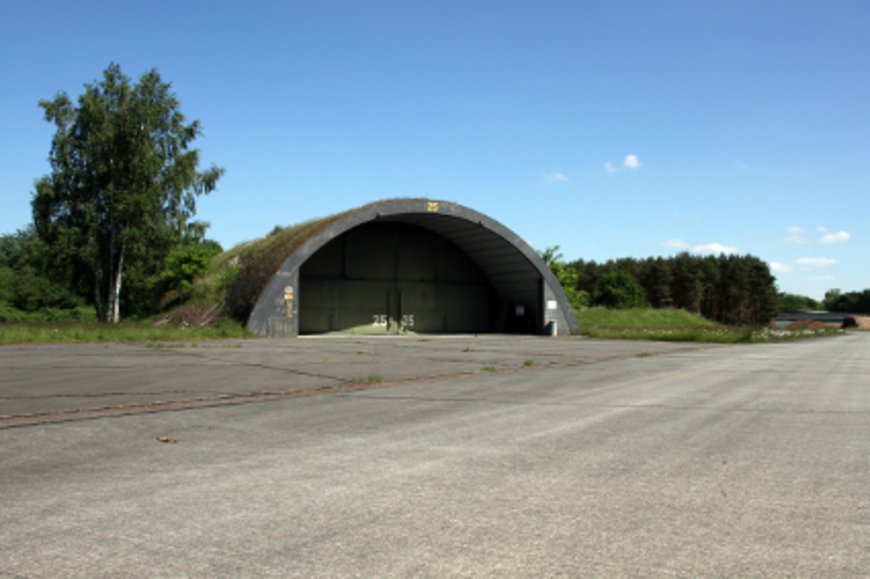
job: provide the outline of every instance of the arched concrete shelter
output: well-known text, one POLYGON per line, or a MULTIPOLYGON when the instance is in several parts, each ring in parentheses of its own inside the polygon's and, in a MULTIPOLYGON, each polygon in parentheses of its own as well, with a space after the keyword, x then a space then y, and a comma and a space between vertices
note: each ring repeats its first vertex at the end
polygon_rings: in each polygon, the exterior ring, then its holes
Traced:
POLYGON ((492 218, 455 203, 422 199, 401 199, 378 202, 309 224, 304 240, 297 243, 257 297, 247 321, 248 330, 261 335, 292 335, 338 331, 369 333, 508 332, 534 334, 576 332, 577 324, 570 305, 558 281, 537 253, 516 234, 492 218))

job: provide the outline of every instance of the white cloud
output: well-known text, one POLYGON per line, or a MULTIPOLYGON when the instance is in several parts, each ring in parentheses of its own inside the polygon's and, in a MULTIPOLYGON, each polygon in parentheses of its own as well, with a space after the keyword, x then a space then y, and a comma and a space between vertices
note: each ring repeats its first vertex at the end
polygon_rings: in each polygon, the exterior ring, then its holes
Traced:
POLYGON ((699 254, 709 255, 730 254, 734 254, 738 253, 737 247, 727 246, 717 242, 716 242, 693 246, 691 249, 692 253, 699 254))
POLYGON ((641 163, 637 155, 631 154, 625 156, 620 166, 617 165, 610 161, 604 163, 603 167, 606 172, 611 173, 616 173, 622 170, 636 170, 641 167, 641 163))
POLYGON ((837 231, 839 232, 828 233, 824 235, 819 239, 819 243, 825 245, 831 245, 845 242, 850 240, 851 236, 847 231, 837 231))
POLYGON ((568 176, 563 173, 559 172, 553 172, 544 176, 545 180, 552 183, 563 183, 570 182, 568 176))
POLYGON ((770 262, 769 265, 771 270, 777 273, 790 273, 794 271, 793 266, 777 262, 770 262))
POLYGON ((675 240, 668 240, 661 243, 662 247, 669 249, 686 250, 690 247, 688 243, 682 240, 673 239, 675 240))
POLYGON ((838 263, 836 259, 820 257, 808 257, 806 258, 801 258, 797 260, 797 263, 802 266, 811 267, 828 267, 834 265, 838 263))
POLYGON ((685 241, 677 239, 673 239, 662 242, 661 245, 663 248, 682 251, 687 251, 694 254, 707 255, 732 254, 737 254, 739 250, 735 247, 726 245, 716 242, 693 245, 685 241))
POLYGON ((832 281, 836 278, 835 277, 830 275, 824 275, 820 276, 814 276, 810 278, 813 281, 832 281))
POLYGON ((809 238, 813 231, 819 236, 818 243, 824 245, 832 245, 846 242, 851 239, 851 234, 844 230, 832 232, 826 227, 822 226, 818 226, 810 230, 806 228, 797 226, 791 226, 786 231, 786 236, 781 239, 782 242, 793 244, 806 244, 810 242, 809 238))

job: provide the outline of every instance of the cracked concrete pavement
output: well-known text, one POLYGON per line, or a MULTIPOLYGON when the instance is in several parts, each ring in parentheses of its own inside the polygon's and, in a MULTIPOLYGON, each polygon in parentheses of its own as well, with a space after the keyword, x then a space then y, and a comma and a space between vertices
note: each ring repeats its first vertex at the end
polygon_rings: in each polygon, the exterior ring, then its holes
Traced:
POLYGON ((57 408, 157 396, 223 395, 253 388, 290 389, 305 382, 329 386, 376 373, 388 381, 375 388, 241 404, 0 429, 0 577, 395 577, 424 576, 865 577, 870 566, 870 382, 869 333, 796 343, 722 347, 499 337, 385 340, 340 339, 236 342, 156 349, 137 345, 0 348, 3 393, 36 394, 43 388, 58 396, 18 401, 21 409, 57 408))
POLYGON ((188 403, 244 401, 272 394, 279 395, 340 388, 350 385, 373 387, 382 383, 471 374, 489 369, 498 371, 527 370, 561 364, 585 364, 614 358, 649 355, 710 346, 641 342, 601 342, 582 339, 487 335, 469 336, 413 336, 379 337, 327 336, 290 339, 218 340, 214 341, 101 344, 10 345, 0 347, 0 426, 12 423, 11 418, 56 413, 91 410, 125 407, 144 409, 172 402, 172 409, 188 403))

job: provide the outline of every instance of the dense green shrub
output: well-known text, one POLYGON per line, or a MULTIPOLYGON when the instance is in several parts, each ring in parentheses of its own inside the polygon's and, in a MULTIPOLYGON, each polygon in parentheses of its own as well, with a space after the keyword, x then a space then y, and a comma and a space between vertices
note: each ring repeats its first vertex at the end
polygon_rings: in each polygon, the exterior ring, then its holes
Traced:
POLYGON ((594 305, 617 309, 637 308, 646 306, 647 302, 644 290, 632 276, 622 271, 613 271, 603 275, 598 284, 593 299, 594 305))

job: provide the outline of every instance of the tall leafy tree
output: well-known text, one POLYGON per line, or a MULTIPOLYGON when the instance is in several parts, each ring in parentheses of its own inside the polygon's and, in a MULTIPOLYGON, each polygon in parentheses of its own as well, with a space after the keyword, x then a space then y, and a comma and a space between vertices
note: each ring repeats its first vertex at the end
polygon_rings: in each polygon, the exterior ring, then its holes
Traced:
POLYGON ((823 306, 828 310, 832 311, 836 311, 836 306, 841 297, 842 293, 840 289, 836 288, 832 288, 826 292, 823 301, 823 306))
POLYGON ((778 296, 775 277, 771 273, 768 264, 758 258, 748 255, 743 258, 749 263, 748 284, 749 318, 745 323, 764 324, 776 317, 778 296))
POLYGON ((190 145, 202 133, 199 121, 187 121, 169 83, 164 83, 155 69, 145 73, 134 85, 114 62, 104 72, 101 81, 85 85, 76 105, 63 91, 52 100, 40 101, 46 120, 56 126, 50 154, 51 173, 38 180, 32 206, 37 233, 50 244, 54 265, 65 270, 69 283, 81 291, 86 288, 102 321, 119 321, 123 282, 128 270, 143 278, 156 273, 173 247, 191 238, 202 238, 206 226, 194 221, 196 196, 213 191, 224 169, 217 167, 199 171, 199 152, 190 145))
POLYGON ((604 274, 600 279, 594 299, 594 304, 610 308, 619 309, 642 307, 648 306, 643 287, 629 274, 622 271, 614 271, 604 274))

